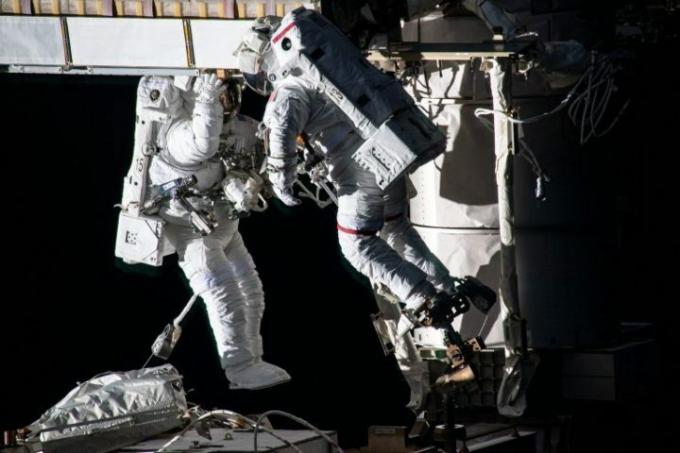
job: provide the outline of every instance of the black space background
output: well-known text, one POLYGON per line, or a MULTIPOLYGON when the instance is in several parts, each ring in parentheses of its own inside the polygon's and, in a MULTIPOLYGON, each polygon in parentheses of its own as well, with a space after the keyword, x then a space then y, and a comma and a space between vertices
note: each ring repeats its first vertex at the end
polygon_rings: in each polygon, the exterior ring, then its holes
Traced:
MULTIPOLYGON (((16 75, 1 74, 0 79, 0 159, 3 194, 1 254, 3 291, 0 306, 0 429, 17 428, 34 420, 78 382, 103 371, 138 369, 148 356, 149 346, 162 327, 176 315, 190 295, 174 256, 160 269, 125 266, 113 257, 117 212, 112 206, 120 201, 122 180, 131 158, 136 78, 16 75)), ((182 339, 171 359, 184 375, 190 400, 208 408, 221 407, 246 413, 275 408, 293 412, 325 428, 338 429, 344 445, 362 445, 368 424, 402 424, 410 419, 403 408, 409 393, 394 361, 383 356, 368 319, 375 306, 367 283, 345 264, 337 245, 333 207, 322 211, 307 202, 294 211, 274 202, 268 212, 243 220, 240 229, 257 264, 265 288, 267 308, 263 324, 266 359, 285 367, 293 377, 291 384, 256 393, 227 391, 202 305, 198 305, 187 318, 182 339)), ((660 377, 651 415, 670 426, 663 407, 677 396, 676 318, 678 265, 677 213, 678 209, 679 100, 677 71, 671 69, 678 47, 652 45, 635 49, 638 56, 624 84, 633 100, 628 112, 612 134, 583 149, 584 177, 598 180, 591 186, 607 188, 591 194, 612 208, 608 224, 599 226, 607 232, 615 319, 653 321, 660 346, 660 377)), ((265 99, 248 94, 242 111, 259 119, 265 99)))

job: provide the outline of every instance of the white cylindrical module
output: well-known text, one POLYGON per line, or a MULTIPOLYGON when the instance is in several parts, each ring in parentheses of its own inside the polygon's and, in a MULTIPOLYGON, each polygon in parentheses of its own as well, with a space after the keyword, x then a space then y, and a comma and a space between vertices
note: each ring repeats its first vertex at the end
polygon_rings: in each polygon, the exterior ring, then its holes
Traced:
MULTIPOLYGON (((515 158, 515 214, 519 292, 522 316, 527 320, 529 346, 539 348, 597 345, 608 341, 615 324, 609 313, 603 282, 603 246, 598 240, 596 221, 592 216, 597 198, 589 193, 584 176, 584 162, 577 142, 576 131, 565 115, 557 114, 537 123, 520 128, 517 136, 533 153, 550 180, 545 202, 535 198, 536 175, 521 155, 515 158)), ((477 107, 491 108, 491 96, 486 75, 469 62, 431 62, 425 64, 419 76, 408 88, 419 104, 447 134, 447 151, 412 174, 411 180, 417 194, 411 200, 411 220, 432 250, 448 267, 453 275, 474 275, 491 287, 497 288, 500 276, 500 253, 493 131, 473 114, 477 107)), ((490 31, 475 17, 443 17, 435 15, 405 25, 404 41, 439 42, 482 42, 491 39, 490 31)), ((513 76, 512 104, 523 119, 550 110, 564 97, 564 92, 554 92, 536 70, 527 77, 513 76)), ((480 334, 492 346, 503 342, 500 307, 494 307, 486 320, 473 308, 455 323, 464 337, 480 334)), ((543 16, 539 22, 543 26, 550 18, 543 16)), ((526 152, 522 146, 518 144, 517 151, 526 152)))

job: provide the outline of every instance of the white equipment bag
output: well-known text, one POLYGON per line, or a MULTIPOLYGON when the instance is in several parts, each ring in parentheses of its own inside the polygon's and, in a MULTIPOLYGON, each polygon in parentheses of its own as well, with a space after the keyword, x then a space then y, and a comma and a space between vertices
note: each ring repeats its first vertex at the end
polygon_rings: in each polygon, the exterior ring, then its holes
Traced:
POLYGON ((27 443, 33 451, 40 447, 44 453, 102 453, 114 451, 183 425, 182 415, 187 411, 187 404, 181 376, 176 369, 168 364, 162 366, 125 372, 113 372, 100 375, 78 385, 54 406, 47 411, 36 421, 27 427, 31 433, 27 443))

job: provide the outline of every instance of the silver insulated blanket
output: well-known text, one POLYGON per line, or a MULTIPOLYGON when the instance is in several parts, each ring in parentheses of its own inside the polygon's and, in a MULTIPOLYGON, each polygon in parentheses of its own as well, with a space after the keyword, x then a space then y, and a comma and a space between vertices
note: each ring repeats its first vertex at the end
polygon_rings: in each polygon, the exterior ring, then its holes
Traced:
POLYGON ((39 441, 45 453, 75 452, 82 453, 103 453, 115 450, 182 425, 181 415, 188 409, 181 376, 173 366, 167 364, 162 366, 124 372, 111 372, 99 375, 79 385, 32 424, 28 426, 34 441, 39 441))

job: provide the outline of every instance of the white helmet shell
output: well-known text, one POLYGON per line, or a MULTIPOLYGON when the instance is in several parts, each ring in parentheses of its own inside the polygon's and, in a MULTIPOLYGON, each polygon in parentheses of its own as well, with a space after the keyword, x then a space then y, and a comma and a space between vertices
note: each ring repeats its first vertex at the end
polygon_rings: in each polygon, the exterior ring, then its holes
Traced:
POLYGON ((281 22, 281 18, 276 16, 265 16, 255 20, 248 31, 243 35, 241 44, 235 52, 239 68, 243 74, 246 84, 252 89, 262 95, 268 95, 272 90, 271 82, 269 80, 269 76, 275 72, 278 65, 277 64, 276 58, 271 49, 270 38, 281 22))

